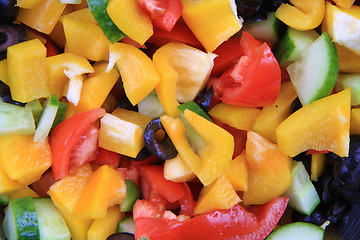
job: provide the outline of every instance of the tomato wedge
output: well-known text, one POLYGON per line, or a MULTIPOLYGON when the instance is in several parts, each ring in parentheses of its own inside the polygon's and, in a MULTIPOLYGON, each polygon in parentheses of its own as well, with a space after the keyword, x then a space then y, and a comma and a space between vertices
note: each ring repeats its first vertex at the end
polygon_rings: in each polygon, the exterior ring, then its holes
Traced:
POLYGON ((73 116, 65 120, 55 127, 50 136, 49 141, 52 153, 52 169, 54 176, 55 180, 59 180, 69 174, 69 164, 72 151, 76 146, 79 141, 81 136, 89 129, 90 125, 98 119, 105 115, 105 110, 101 108, 96 108, 86 112, 80 113, 73 116))
POLYGON ((239 61, 232 67, 228 69, 221 75, 217 81, 213 81, 214 89, 216 95, 220 96, 220 100, 225 103, 239 106, 252 107, 259 107, 269 105, 274 103, 280 91, 281 79, 281 71, 277 61, 267 43, 262 43, 253 38, 249 33, 243 32, 241 38, 240 43, 245 55, 241 57, 239 61))

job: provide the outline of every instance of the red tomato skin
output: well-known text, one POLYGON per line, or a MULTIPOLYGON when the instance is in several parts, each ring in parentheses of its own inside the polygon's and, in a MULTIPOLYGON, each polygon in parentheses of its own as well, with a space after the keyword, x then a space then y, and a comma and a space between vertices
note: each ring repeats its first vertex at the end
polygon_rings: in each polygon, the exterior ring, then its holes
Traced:
POLYGON ((137 0, 140 6, 150 17, 154 26, 167 31, 171 31, 181 15, 183 10, 183 6, 180 0, 137 0))
POLYGON ((171 203, 173 203, 183 198, 184 196, 184 191, 180 183, 176 183, 165 179, 163 173, 163 166, 155 165, 151 165, 147 166, 141 166, 139 167, 141 175, 141 176, 150 186, 152 190, 156 191, 162 195, 171 203))
POLYGON ((81 136, 89 127, 92 123, 106 114, 105 110, 101 108, 96 108, 83 113, 77 114, 65 120, 55 127, 50 136, 49 141, 52 153, 52 170, 56 181, 68 175, 69 171, 69 163, 72 150, 74 149, 79 140, 81 136))
POLYGON ((190 219, 181 222, 176 219, 170 219, 162 217, 159 217, 159 212, 154 205, 146 205, 146 203, 137 201, 134 207, 134 218, 136 226, 135 239, 145 236, 153 240, 161 240, 165 239, 180 240, 191 240, 195 239, 200 240, 214 240, 230 238, 239 235, 247 234, 261 227, 259 223, 252 214, 248 212, 238 204, 231 208, 226 210, 220 210, 202 214, 190 219))
POLYGON ((192 217, 194 213, 195 202, 194 199, 192 192, 190 188, 186 182, 182 182, 184 183, 181 183, 181 187, 182 187, 184 192, 184 196, 183 198, 179 200, 180 208, 181 206, 180 214, 192 217))
POLYGON ((256 216, 256 219, 260 222, 261 227, 254 231, 248 234, 239 236, 231 239, 242 240, 264 240, 271 232, 275 227, 284 213, 286 209, 289 199, 288 197, 278 197, 263 205, 258 205, 250 206, 247 210, 256 216))
POLYGON ((100 164, 104 164, 115 167, 118 167, 120 163, 120 158, 121 158, 119 154, 115 152, 99 147, 98 149, 98 153, 96 159, 91 163, 100 164))

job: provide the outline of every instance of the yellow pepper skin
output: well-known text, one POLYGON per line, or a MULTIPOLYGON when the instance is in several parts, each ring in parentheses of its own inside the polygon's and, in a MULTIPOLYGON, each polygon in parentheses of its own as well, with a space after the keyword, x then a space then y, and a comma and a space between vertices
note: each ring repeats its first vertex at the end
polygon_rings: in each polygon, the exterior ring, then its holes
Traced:
POLYGON ((7 194, 11 192, 19 190, 25 187, 21 184, 17 181, 10 179, 9 177, 4 170, 2 165, 0 161, 0 194, 7 194))
POLYGON ((350 134, 360 134, 360 109, 356 108, 355 108, 351 110, 350 127, 350 134))
POLYGON ((37 193, 27 186, 26 186, 22 188, 10 193, 9 196, 10 199, 15 199, 30 196, 34 198, 40 196, 37 193))
POLYGON ((90 228, 87 234, 88 238, 86 239, 91 240, 106 240, 108 236, 109 236, 114 233, 116 233, 116 229, 119 221, 124 218, 125 214, 121 212, 120 211, 119 204, 108 209, 106 216, 102 218, 96 219, 95 219, 90 228))
POLYGON ((216 181, 202 189, 198 200, 196 203, 194 210, 194 215, 205 213, 211 211, 219 210, 228 209, 232 207, 237 203, 241 202, 241 200, 234 189, 230 182, 224 174, 216 180, 216 181))
POLYGON ((109 48, 110 42, 103 33, 100 27, 96 23, 91 15, 90 11, 87 9, 83 9, 64 16, 61 19, 63 25, 66 41, 66 51, 78 54, 85 57, 90 60, 97 61, 103 60, 107 60, 109 56, 109 48))
POLYGON ((7 59, 5 59, 0 61, 0 81, 1 81, 8 85, 8 76, 7 63, 7 59))
POLYGON ((119 68, 123 83, 125 92, 130 102, 135 105, 145 98, 158 84, 160 81, 160 76, 153 62, 147 55, 137 48, 131 45, 123 43, 115 43, 110 46, 109 51, 110 52, 109 63, 107 71, 110 71, 116 62, 118 68, 119 68))
POLYGON ((76 218, 87 219, 95 219, 105 217, 107 213, 108 208, 116 205, 122 203, 126 196, 126 186, 125 181, 121 174, 107 165, 103 165, 91 174, 90 178, 84 188, 79 197, 72 213, 72 216, 76 218))
POLYGON ((350 87, 338 93, 330 95, 305 106, 291 115, 278 126, 276 130, 276 136, 280 150, 287 155, 293 157, 300 153, 309 149, 322 150, 328 150, 342 157, 347 157, 349 152, 350 112, 351 114, 351 92, 350 87))
POLYGON ((282 84, 279 95, 274 104, 266 106, 262 109, 253 126, 253 130, 259 134, 265 137, 271 141, 277 144, 276 135, 276 129, 291 113, 291 105, 297 96, 297 94, 291 82, 289 81, 282 84))
POLYGON ((156 91, 160 101, 167 115, 174 117, 178 116, 177 106, 180 104, 177 102, 188 102, 194 99, 205 85, 208 79, 213 66, 213 60, 216 55, 211 53, 207 54, 199 50, 181 43, 177 43, 171 42, 158 49, 153 56, 153 60, 160 74, 161 78, 160 83, 156 86, 156 91))
POLYGON ((349 8, 354 4, 355 0, 334 0, 335 4, 339 7, 344 8, 349 8))
POLYGON ((118 28, 128 36, 135 41, 142 45, 148 40, 153 33, 153 26, 150 18, 140 7, 137 0, 110 0, 107 7, 107 11, 110 17, 118 28))
POLYGON ((190 146, 186 138, 186 128, 184 123, 178 118, 172 118, 166 115, 161 116, 160 118, 165 129, 178 151, 178 153, 204 185, 205 186, 209 185, 222 175, 230 164, 234 148, 234 141, 232 135, 220 127, 195 113, 187 109, 184 112, 185 119, 190 123, 203 139, 205 144, 205 147, 199 151, 199 155, 196 154, 190 146))
POLYGON ((93 68, 85 57, 72 53, 68 52, 68 53, 59 54, 46 59, 48 79, 48 86, 51 94, 55 94, 60 99, 63 95, 64 89, 66 84, 69 80, 65 73, 68 72, 72 76, 80 76, 85 73, 95 72, 93 68))
POLYGON ((92 170, 91 165, 88 163, 78 169, 75 175, 69 175, 65 177, 53 184, 47 192, 50 196, 54 204, 64 218, 67 225, 71 234, 73 240, 87 240, 87 233, 93 221, 92 219, 80 219, 72 217, 71 214, 80 195, 91 175, 93 171, 92 170))
POLYGON ((27 41, 8 47, 7 54, 8 82, 10 87, 12 98, 17 101, 22 102, 29 102, 35 99, 44 98, 48 97, 50 94, 47 84, 48 80, 46 70, 46 47, 37 39, 27 41))
POLYGON ((33 8, 31 9, 20 8, 18 17, 17 19, 26 25, 38 31, 43 33, 48 34, 52 31, 61 15, 67 4, 63 4, 58 0, 43 0, 33 8))
POLYGON ((220 103, 215 106, 209 111, 209 115, 213 118, 232 127, 243 130, 250 130, 253 126, 254 123, 261 111, 260 109, 256 108, 241 107, 227 104, 223 103, 220 103))
POLYGON ((17 0, 17 6, 21 8, 33 9, 34 8, 42 1, 40 0, 17 0))
POLYGON ((324 18, 325 12, 325 0, 290 0, 290 2, 294 6, 287 4, 283 4, 276 10, 275 16, 289 26, 295 29, 304 31, 313 29, 319 26, 324 18))
POLYGON ((230 4, 228 0, 182 0, 183 6, 183 11, 182 16, 184 20, 196 37, 198 39, 208 52, 214 51, 221 43, 225 41, 241 29, 242 25, 242 20, 238 20, 237 16, 233 12, 230 4))
POLYGON ((245 156, 245 152, 244 150, 241 154, 231 161, 229 168, 226 170, 225 175, 226 177, 230 182, 236 191, 242 191, 246 192, 248 188, 247 185, 247 181, 248 177, 246 161, 245 156))

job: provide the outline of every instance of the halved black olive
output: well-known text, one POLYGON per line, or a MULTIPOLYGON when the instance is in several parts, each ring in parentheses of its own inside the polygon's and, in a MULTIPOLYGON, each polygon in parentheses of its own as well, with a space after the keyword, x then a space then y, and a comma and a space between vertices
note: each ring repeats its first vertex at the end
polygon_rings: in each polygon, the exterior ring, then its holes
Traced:
POLYGON ((160 119, 159 118, 152 121, 146 126, 144 135, 145 143, 146 146, 149 151, 150 152, 157 157, 163 160, 167 160, 176 157, 177 153, 177 151, 170 138, 166 132, 164 138, 159 142, 157 141, 156 136, 156 132, 162 129, 164 130, 163 126, 160 119))
POLYGON ((15 21, 17 17, 19 9, 20 8, 16 6, 17 2, 16 0, 0 0, 0 23, 11 23, 15 21))
POLYGON ((115 233, 111 235, 105 240, 135 240, 135 236, 133 234, 127 233, 115 233))
POLYGON ((26 32, 22 26, 17 24, 0 24, 0 52, 6 51, 8 47, 24 41, 26 40, 26 32))
POLYGON ((209 110, 210 105, 213 93, 213 88, 211 87, 208 89, 204 88, 197 96, 194 101, 199 104, 200 107, 207 113, 209 110))
POLYGON ((261 6, 263 2, 263 0, 236 0, 235 3, 236 1, 238 15, 242 16, 243 17, 249 16, 251 14, 257 11, 261 6))

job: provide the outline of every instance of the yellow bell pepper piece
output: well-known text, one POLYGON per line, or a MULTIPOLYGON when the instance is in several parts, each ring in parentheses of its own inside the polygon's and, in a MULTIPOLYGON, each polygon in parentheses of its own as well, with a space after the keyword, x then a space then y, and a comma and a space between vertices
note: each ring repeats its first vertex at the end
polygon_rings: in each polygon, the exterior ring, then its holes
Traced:
POLYGON ((312 154, 311 157, 311 181, 317 181, 320 176, 324 173, 325 169, 326 162, 326 158, 324 154, 312 154))
MULTIPOLYGON (((360 56, 356 54, 350 50, 343 46, 337 43, 335 43, 336 48, 338 53, 339 61, 339 72, 352 73, 360 73, 360 56)), ((1 65, 1 61, 0 63, 1 65)))
POLYGON ((109 59, 109 63, 107 71, 110 71, 116 62, 118 68, 119 68, 123 83, 125 92, 130 102, 135 105, 145 98, 158 84, 160 81, 160 76, 153 62, 147 55, 137 48, 131 45, 123 43, 115 43, 110 46, 109 50, 110 54, 109 59))
POLYGON ((19 13, 17 19, 26 25, 38 31, 43 33, 48 34, 52 31, 61 15, 67 4, 63 4, 58 0, 44 0, 31 9, 20 8, 19 13))
POLYGON ((116 233, 117 226, 119 221, 125 217, 124 213, 120 212, 119 204, 108 209, 106 216, 102 218, 96 219, 93 222, 87 234, 88 240, 106 240, 108 236, 109 236, 114 233, 116 233))
POLYGON ((68 52, 68 53, 59 54, 46 59, 48 78, 48 84, 50 93, 57 95, 58 98, 62 98, 66 83, 69 81, 69 87, 66 95, 69 101, 77 105, 80 98, 80 93, 82 88, 83 82, 82 74, 94 72, 93 68, 85 57, 72 53, 68 52))
POLYGON ((39 98, 47 98, 50 94, 47 84, 46 61, 46 49, 39 39, 33 39, 35 40, 26 41, 12 46, 7 49, 8 82, 10 87, 12 98, 17 101, 26 103, 39 98))
POLYGON ((351 110, 350 125, 350 134, 360 134, 360 110, 359 108, 355 108, 351 110))
POLYGON ((6 84, 8 85, 9 83, 8 76, 7 63, 7 59, 4 59, 0 61, 0 81, 1 81, 6 84))
POLYGON ((232 135, 220 127, 195 113, 187 109, 184 112, 185 119, 190 123, 203 139, 205 144, 205 147, 199 151, 199 155, 196 154, 190 146, 186 138, 186 128, 184 123, 178 118, 174 119, 166 115, 161 116, 160 118, 165 129, 178 151, 178 153, 204 185, 205 186, 210 184, 223 174, 229 165, 230 165, 234 149, 234 141, 232 135))
POLYGON ((344 8, 349 8, 354 4, 355 0, 334 0, 335 4, 339 7, 344 8))
POLYGON ((114 95, 111 92, 106 98, 104 102, 101 106, 101 108, 104 108, 108 113, 113 111, 116 107, 118 102, 114 95))
POLYGON ((195 175, 187 164, 181 157, 179 154, 174 158, 165 161, 164 166, 164 171, 163 169, 165 179, 175 182, 183 182, 190 181, 195 178, 195 175))
POLYGON ((202 44, 208 52, 214 51, 221 43, 225 41, 241 29, 243 20, 239 20, 233 11, 229 0, 182 0, 183 6, 183 11, 182 16, 184 20, 196 37, 202 44))
POLYGON ((0 160, 0 194, 7 194, 11 192, 19 190, 25 187, 21 184, 17 181, 10 179, 9 177, 4 170, 4 169, 0 160))
POLYGON ((256 108, 249 108, 236 106, 223 103, 220 103, 215 106, 209 111, 209 115, 215 119, 232 127, 243 130, 250 130, 261 111, 260 109, 256 108))
POLYGON ((143 135, 147 124, 151 121, 151 117, 141 114, 137 112, 124 109, 120 108, 116 108, 112 114, 106 114, 101 120, 101 126, 99 132, 99 146, 108 150, 112 151, 131 157, 135 158, 140 151, 145 145, 144 139, 143 135))
POLYGON ((13 192, 9 193, 9 198, 11 199, 15 199, 25 197, 31 196, 32 197, 39 197, 39 195, 37 193, 27 186, 25 187, 24 187, 20 189, 13 192))
POLYGON ((325 13, 325 0, 290 0, 290 2, 294 6, 287 4, 283 4, 276 10, 275 16, 289 26, 295 29, 304 31, 313 29, 319 26, 323 20, 325 13))
POLYGON ((253 130, 259 134, 265 137, 271 141, 277 144, 276 133, 276 129, 291 113, 291 106, 292 102, 297 98, 297 94, 291 82, 289 81, 282 84, 279 95, 274 104, 264 107, 259 115, 256 120, 253 126, 253 130))
POLYGON ((247 179, 248 177, 247 168, 245 156, 245 152, 244 150, 241 154, 231 161, 229 168, 225 171, 225 175, 226 177, 230 182, 236 191, 247 191, 248 187, 247 186, 247 179))
POLYGON ((36 7, 41 1, 42 0, 17 0, 17 6, 21 8, 25 8, 32 9, 36 7))
POLYGON ((120 74, 113 68, 109 73, 105 73, 105 71, 107 64, 103 63, 94 67, 95 72, 95 76, 89 78, 84 81, 82 87, 80 96, 80 100, 74 110, 74 113, 78 113, 87 111, 92 109, 101 107, 111 90, 115 84, 120 74), (98 70, 101 74, 97 74, 98 70))
POLYGON ((67 225, 71 234, 73 240, 87 240, 87 233, 92 223, 93 219, 79 219, 72 217, 71 213, 72 213, 76 203, 79 198, 81 193, 90 177, 92 173, 92 169, 90 164, 85 164, 78 169, 75 175, 69 175, 65 177, 53 184, 47 192, 51 198, 54 204, 64 218, 67 225))
POLYGON ((160 83, 156 86, 156 91, 160 101, 167 115, 174 117, 178 116, 177 106, 180 104, 176 101, 183 102, 188 102, 194 99, 205 85, 208 79, 213 66, 213 60, 216 55, 209 53, 207 54, 199 50, 181 43, 177 43, 171 42, 158 49, 153 56, 153 60, 160 74, 161 78, 160 83))
POLYGON ((61 19, 63 25, 66 41, 66 51, 75 53, 94 61, 107 60, 109 55, 109 48, 110 42, 103 33, 100 27, 93 21, 94 17, 88 15, 89 11, 88 9, 84 9, 79 13, 73 13, 63 16, 61 19))
MULTIPOLYGON (((64 48, 65 46, 66 40, 63 25, 60 20, 61 18, 57 21, 57 22, 54 28, 50 34, 48 35, 56 44, 58 46, 61 48, 64 48)), ((72 5, 67 5, 64 10, 62 14, 62 16, 69 14, 74 11, 71 6, 72 5)))
POLYGON ((229 180, 223 175, 216 180, 216 181, 209 185, 204 187, 201 191, 199 197, 198 201, 196 203, 194 210, 194 215, 205 213, 210 211, 228 209, 232 207, 237 203, 241 202, 241 200, 234 189, 229 180))
POLYGON ((322 150, 328 150, 342 157, 347 157, 349 152, 349 137, 350 123, 351 101, 351 92, 350 87, 340 92, 323 98, 305 106, 292 114, 277 127, 276 131, 276 135, 279 147, 281 151, 289 156, 293 157, 300 153, 309 149, 322 150))
POLYGON ((39 180, 41 176, 52 164, 51 151, 49 144, 46 140, 44 143, 37 142, 33 142, 33 135, 7 135, 0 138, 0 160, 2 163, 3 168, 6 173, 10 178, 10 179, 18 181, 21 185, 28 185, 34 182, 39 180))
POLYGON ((26 33, 26 40, 28 40, 39 39, 44 45, 47 41, 47 40, 40 32, 34 31, 34 30, 30 28, 27 28, 25 29, 26 33))
POLYGON ((153 28, 150 17, 141 9, 139 5, 137 0, 110 0, 107 7, 107 11, 110 17, 117 27, 124 33, 132 39, 142 45, 148 40, 153 33, 153 28))
POLYGON ((82 192, 74 208, 72 215, 73 217, 89 219, 95 219, 105 217, 107 212, 108 208, 116 205, 122 203, 126 196, 126 186, 125 181, 121 174, 107 165, 104 165, 99 168, 91 175, 82 192))

